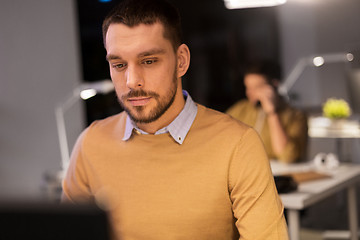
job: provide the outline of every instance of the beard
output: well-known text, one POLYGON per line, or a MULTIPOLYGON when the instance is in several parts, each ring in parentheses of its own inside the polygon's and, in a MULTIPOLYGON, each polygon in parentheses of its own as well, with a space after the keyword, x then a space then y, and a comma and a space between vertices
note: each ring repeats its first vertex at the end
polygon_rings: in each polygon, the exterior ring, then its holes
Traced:
POLYGON ((170 108, 174 101, 176 95, 177 89, 177 85, 176 70, 173 77, 172 85, 166 95, 161 97, 158 93, 151 91, 145 91, 142 89, 136 90, 132 90, 128 93, 118 97, 120 104, 127 113, 134 123, 149 123, 153 122, 157 120, 170 108), (128 98, 132 97, 151 97, 156 101, 156 105, 146 114, 146 106, 135 106, 129 107, 125 104, 128 98))

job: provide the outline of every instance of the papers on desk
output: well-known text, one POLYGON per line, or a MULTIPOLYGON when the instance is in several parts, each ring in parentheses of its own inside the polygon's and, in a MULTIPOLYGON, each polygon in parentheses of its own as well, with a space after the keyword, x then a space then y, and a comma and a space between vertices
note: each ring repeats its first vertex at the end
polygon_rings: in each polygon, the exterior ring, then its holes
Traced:
POLYGON ((276 160, 271 160, 270 163, 273 175, 283 175, 289 173, 300 172, 304 172, 314 170, 314 166, 312 164, 306 163, 302 163, 290 164, 282 163, 276 160))
POLYGON ((278 162, 274 160, 271 161, 271 165, 272 171, 274 176, 291 176, 297 184, 309 181, 322 179, 331 177, 331 174, 322 171, 318 171, 314 165, 312 164, 307 163, 287 164, 278 162))
POLYGON ((308 171, 304 172, 298 172, 288 174, 298 183, 298 184, 304 182, 309 181, 322 179, 326 178, 330 178, 331 176, 327 174, 321 173, 314 171, 308 171))

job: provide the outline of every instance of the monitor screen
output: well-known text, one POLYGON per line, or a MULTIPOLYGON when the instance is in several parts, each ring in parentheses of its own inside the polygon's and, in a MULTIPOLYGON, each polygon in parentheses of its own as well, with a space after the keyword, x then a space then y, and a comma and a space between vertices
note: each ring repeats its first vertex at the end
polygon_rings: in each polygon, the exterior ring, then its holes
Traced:
POLYGON ((55 203, 0 203, 0 240, 14 240, 35 239, 39 240, 43 239, 50 240, 78 240, 82 239, 91 240, 105 240, 110 239, 110 227, 107 213, 101 209, 94 205, 62 205, 55 203))

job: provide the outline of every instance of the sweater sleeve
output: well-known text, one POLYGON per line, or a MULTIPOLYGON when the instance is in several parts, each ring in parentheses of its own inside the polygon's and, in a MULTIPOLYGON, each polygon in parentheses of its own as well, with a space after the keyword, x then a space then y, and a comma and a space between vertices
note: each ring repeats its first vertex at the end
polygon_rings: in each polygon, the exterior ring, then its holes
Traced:
POLYGON ((76 143, 73 149, 70 159, 70 164, 68 168, 64 179, 62 185, 63 190, 61 198, 61 201, 64 202, 81 203, 88 202, 92 200, 91 192, 89 186, 88 180, 84 164, 83 149, 83 142, 87 132, 86 129, 78 138, 76 143))
POLYGON ((252 129, 248 129, 241 139, 233 155, 229 168, 229 185, 230 197, 232 202, 234 215, 236 219, 236 226, 239 232, 241 240, 263 239, 280 240, 288 239, 287 228, 283 212, 283 206, 276 189, 269 162, 262 143, 256 132, 252 129))

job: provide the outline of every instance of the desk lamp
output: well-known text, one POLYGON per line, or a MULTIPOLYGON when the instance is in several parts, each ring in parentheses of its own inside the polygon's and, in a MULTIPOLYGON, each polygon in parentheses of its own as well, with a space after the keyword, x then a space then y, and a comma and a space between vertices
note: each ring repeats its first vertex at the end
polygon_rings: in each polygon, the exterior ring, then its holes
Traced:
POLYGON ((47 200, 59 202, 62 190, 61 182, 68 167, 70 159, 69 149, 64 117, 67 110, 69 110, 80 98, 84 100, 88 99, 94 96, 99 93, 105 94, 109 93, 114 90, 114 87, 111 80, 107 79, 91 83, 84 83, 74 88, 71 94, 56 106, 55 110, 56 122, 59 140, 60 149, 61 153, 61 170, 53 172, 54 171, 46 171, 44 174, 44 178, 43 189, 45 192, 47 200))
MULTIPOLYGON (((321 116, 309 116, 308 123, 308 136, 312 138, 330 138, 335 139, 336 146, 335 147, 335 151, 337 155, 342 156, 341 149, 341 143, 340 139, 345 138, 360 138, 360 131, 359 122, 356 120, 343 119, 339 124, 334 125, 332 121, 329 118, 321 116)), ((354 55, 351 53, 347 53, 341 52, 339 53, 333 53, 325 54, 321 56, 312 57, 312 56, 301 58, 297 63, 288 76, 284 81, 278 88, 279 94, 289 99, 289 92, 290 90, 299 78, 307 66, 314 67, 320 67, 325 64, 330 63, 346 62, 350 62, 354 60, 354 55)))
POLYGON ((91 83, 84 83, 76 87, 70 95, 62 102, 56 107, 55 112, 57 128, 59 140, 61 154, 62 174, 65 172, 68 167, 69 163, 69 149, 66 131, 64 115, 66 111, 70 109, 80 98, 84 100, 88 99, 94 96, 99 93, 104 94, 109 93, 115 89, 110 79, 103 80, 91 83))
MULTIPOLYGON (((320 67, 325 64, 329 63, 346 62, 350 62, 354 60, 354 55, 351 53, 347 53, 342 52, 338 53, 331 53, 320 56, 312 57, 314 56, 305 57, 300 59, 292 70, 288 76, 284 81, 278 88, 279 94, 288 99, 289 99, 289 92, 290 90, 299 78, 307 66, 314 67, 320 67)), ((332 138, 351 138, 360 136, 359 124, 355 121, 348 121, 343 124, 341 128, 337 129, 333 129, 330 127, 330 120, 324 117, 309 117, 309 137, 332 138)))
POLYGON ((288 94, 290 89, 292 88, 295 83, 299 78, 307 66, 320 67, 325 64, 329 63, 344 62, 349 62, 353 61, 354 57, 355 56, 351 53, 345 53, 342 52, 338 53, 333 53, 325 54, 321 56, 310 56, 302 58, 298 61, 286 79, 280 85, 278 89, 279 93, 283 96, 287 98, 289 98, 288 94))

